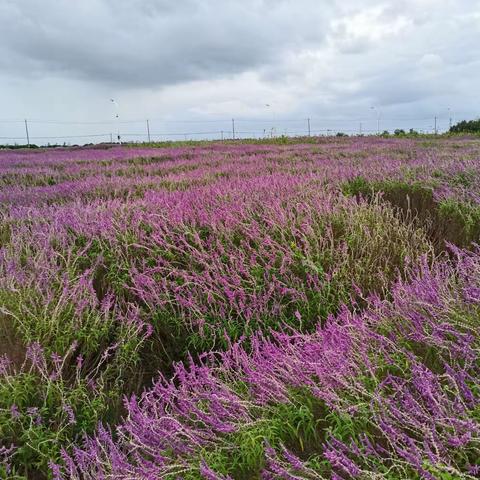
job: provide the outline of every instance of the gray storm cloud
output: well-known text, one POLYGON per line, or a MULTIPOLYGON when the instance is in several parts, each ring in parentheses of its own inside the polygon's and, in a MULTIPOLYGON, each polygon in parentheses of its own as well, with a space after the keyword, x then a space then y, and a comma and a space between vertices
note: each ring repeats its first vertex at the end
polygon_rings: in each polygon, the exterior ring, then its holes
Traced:
MULTIPOLYGON (((173 2, 169 0, 0 0, 0 93, 2 104, 1 118, 69 118, 89 120, 110 117, 112 96, 120 101, 122 118, 230 118, 241 116, 248 118, 296 118, 317 117, 327 127, 329 119, 352 119, 362 117, 374 121, 371 105, 381 109, 385 128, 396 128, 395 118, 447 117, 454 110, 457 118, 476 117, 480 110, 480 104, 476 94, 480 73, 478 46, 480 39, 480 0, 366 0, 361 3, 353 0, 186 0, 173 2)), ((0 131, 13 135, 8 124, 1 124, 0 131)))
POLYGON ((236 1, 191 0, 180 2, 124 0, 43 1, 3 0, 0 9, 0 29, 2 33, 2 66, 4 71, 40 74, 48 72, 79 77, 87 80, 116 83, 126 86, 158 86, 198 79, 235 74, 279 61, 286 50, 318 46, 325 37, 329 9, 313 1, 296 2, 247 0, 242 2, 236 1))

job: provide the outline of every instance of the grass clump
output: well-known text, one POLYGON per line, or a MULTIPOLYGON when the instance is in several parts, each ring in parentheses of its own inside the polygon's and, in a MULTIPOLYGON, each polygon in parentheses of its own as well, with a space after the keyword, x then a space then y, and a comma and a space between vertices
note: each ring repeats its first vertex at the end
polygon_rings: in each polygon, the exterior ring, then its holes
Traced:
POLYGON ((382 199, 398 209, 404 219, 409 221, 414 220, 418 226, 422 227, 438 252, 445 251, 447 243, 452 243, 458 246, 469 248, 480 239, 480 207, 468 202, 460 201, 453 198, 438 200, 434 198, 433 189, 419 183, 408 183, 401 181, 385 181, 369 182, 360 176, 343 184, 342 191, 347 195, 361 197, 368 199, 377 198, 380 193, 382 199))

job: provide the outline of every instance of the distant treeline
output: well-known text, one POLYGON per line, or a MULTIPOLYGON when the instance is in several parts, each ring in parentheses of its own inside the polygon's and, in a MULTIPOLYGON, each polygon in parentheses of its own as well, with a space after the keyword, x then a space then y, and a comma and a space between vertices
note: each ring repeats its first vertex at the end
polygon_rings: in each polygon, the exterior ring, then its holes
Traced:
POLYGON ((28 144, 23 145, 19 144, 14 144, 16 145, 0 145, 0 148, 3 149, 13 149, 11 150, 20 149, 36 149, 41 148, 37 145, 33 144, 27 145, 28 144))
POLYGON ((465 121, 465 120, 458 123, 450 128, 449 131, 451 133, 480 133, 480 119, 476 119, 476 120, 465 121))

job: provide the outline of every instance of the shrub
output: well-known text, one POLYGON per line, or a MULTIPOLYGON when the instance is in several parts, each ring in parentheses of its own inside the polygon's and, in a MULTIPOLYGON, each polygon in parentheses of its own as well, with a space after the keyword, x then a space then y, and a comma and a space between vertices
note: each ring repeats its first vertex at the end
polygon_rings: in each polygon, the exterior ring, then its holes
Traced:
POLYGON ((480 133, 480 119, 475 119, 477 120, 472 120, 468 121, 464 120, 459 122, 455 125, 451 126, 449 130, 450 133, 480 133))

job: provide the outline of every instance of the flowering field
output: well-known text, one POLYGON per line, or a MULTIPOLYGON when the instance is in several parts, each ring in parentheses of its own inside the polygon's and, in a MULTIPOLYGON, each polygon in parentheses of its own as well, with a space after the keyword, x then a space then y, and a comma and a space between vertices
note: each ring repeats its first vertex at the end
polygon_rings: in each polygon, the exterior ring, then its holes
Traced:
POLYGON ((0 478, 108 479, 381 479, 467 479, 480 477, 480 251, 475 244, 480 238, 480 141, 468 139, 392 139, 366 138, 325 139, 303 144, 222 144, 169 148, 133 148, 0 151, 0 478))

